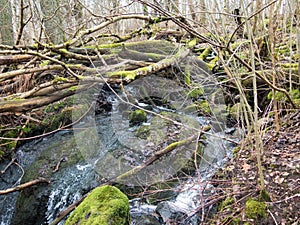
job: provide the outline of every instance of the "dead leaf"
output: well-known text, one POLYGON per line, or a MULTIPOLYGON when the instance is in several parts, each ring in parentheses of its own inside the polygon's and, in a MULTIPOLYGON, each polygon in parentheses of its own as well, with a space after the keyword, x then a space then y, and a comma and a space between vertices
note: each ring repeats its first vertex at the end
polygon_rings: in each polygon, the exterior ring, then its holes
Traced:
POLYGON ((274 182, 278 184, 282 184, 284 180, 284 178, 277 176, 276 176, 274 180, 274 182))
POLYGON ((251 165, 250 165, 246 163, 244 163, 242 167, 246 174, 251 168, 251 165))

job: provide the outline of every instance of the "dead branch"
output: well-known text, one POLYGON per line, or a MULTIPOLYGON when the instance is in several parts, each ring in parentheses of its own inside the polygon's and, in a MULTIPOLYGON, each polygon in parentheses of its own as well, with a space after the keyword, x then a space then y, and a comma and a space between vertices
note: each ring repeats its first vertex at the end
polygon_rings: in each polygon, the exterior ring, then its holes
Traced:
POLYGON ((89 29, 81 31, 76 37, 62 44, 56 45, 50 48, 52 49, 56 49, 67 48, 74 45, 81 39, 85 36, 89 35, 106 27, 109 25, 121 20, 128 19, 138 19, 148 21, 152 20, 151 19, 151 17, 137 14, 132 14, 134 15, 123 15, 115 17, 107 18, 107 21, 104 22, 99 25, 89 29))
POLYGON ((69 96, 73 94, 78 90, 75 89, 62 89, 64 90, 57 91, 48 96, 39 97, 28 99, 15 100, 7 101, 0 102, 0 113, 7 112, 22 112, 26 111, 46 105, 54 102, 69 96))
POLYGON ((21 184, 15 187, 6 189, 7 190, 0 190, 0 195, 3 195, 18 191, 20 191, 26 188, 42 183, 46 183, 50 184, 50 181, 44 178, 39 178, 25 183, 23 184, 21 184))
POLYGON ((33 56, 29 55, 9 55, 7 56, 0 56, 0 65, 8 65, 17 63, 26 62, 33 58, 33 56))

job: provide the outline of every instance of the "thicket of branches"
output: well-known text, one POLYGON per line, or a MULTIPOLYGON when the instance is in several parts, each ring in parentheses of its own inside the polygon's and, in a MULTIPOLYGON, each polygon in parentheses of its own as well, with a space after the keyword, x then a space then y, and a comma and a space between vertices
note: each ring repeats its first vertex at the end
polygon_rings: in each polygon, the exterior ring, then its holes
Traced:
MULTIPOLYGON (((263 148, 260 138, 259 116, 274 112, 275 122, 278 130, 280 126, 279 116, 283 109, 290 109, 299 107, 299 52, 300 34, 299 1, 268 0, 252 1, 182 1, 101 1, 34 1, 28 0, 12 1, 2 0, 1 4, 0 53, 0 101, 2 149, 15 147, 17 142, 26 136, 26 128, 31 121, 44 123, 38 109, 72 95, 78 90, 87 88, 91 82, 114 83, 129 82, 137 78, 160 70, 170 65, 170 58, 177 59, 184 58, 186 53, 178 51, 180 54, 169 55, 159 54, 152 58, 140 49, 130 49, 130 43, 150 39, 166 39, 186 46, 196 53, 212 67, 218 67, 227 78, 219 83, 228 88, 237 96, 228 100, 231 105, 238 105, 240 121, 248 131, 253 130, 256 137, 255 145, 258 152, 258 166, 260 166, 260 155, 263 148), (207 57, 209 52, 214 56, 212 60, 207 57)), ((265 189, 262 181, 260 189, 265 189)))
MULTIPOLYGON (((181 46, 188 48, 199 56, 211 68, 215 69, 220 83, 228 93, 227 103, 232 106, 230 110, 242 127, 254 136, 253 143, 255 147, 259 176, 259 189, 264 193, 265 187, 261 163, 261 156, 264 152, 260 134, 265 125, 261 123, 260 118, 274 119, 277 129, 281 126, 280 117, 286 112, 299 108, 300 92, 299 88, 300 76, 300 19, 299 12, 300 4, 298 0, 287 1, 283 0, 231 1, 182 0, 150 1, 137 0, 87 1, 74 0, 70 1, 0 0, 0 19, 1 23, 0 36, 0 157, 10 155, 12 149, 16 148, 18 142, 36 134, 29 132, 32 123, 45 126, 37 132, 44 133, 50 106, 56 107, 63 111, 59 101, 73 95, 76 91, 89 88, 94 82, 110 84, 126 84, 141 76, 145 76, 170 66, 174 60, 180 60, 188 54, 181 46), (151 50, 152 56, 142 49, 152 47, 142 40, 165 39, 178 45, 177 52, 151 50), (143 47, 137 47, 142 43, 143 47)), ((56 124, 55 129, 64 129, 68 122, 56 124)))

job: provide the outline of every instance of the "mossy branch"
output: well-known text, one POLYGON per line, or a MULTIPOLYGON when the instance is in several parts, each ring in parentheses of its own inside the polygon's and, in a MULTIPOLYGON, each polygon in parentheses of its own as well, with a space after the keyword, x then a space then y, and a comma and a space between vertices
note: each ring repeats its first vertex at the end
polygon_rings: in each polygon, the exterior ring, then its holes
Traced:
MULTIPOLYGON (((194 141, 196 141, 196 136, 191 136, 191 137, 175 142, 172 143, 166 147, 160 150, 155 152, 153 156, 152 156, 146 161, 142 164, 133 168, 125 173, 122 174, 113 180, 115 182, 120 182, 125 179, 130 177, 131 176, 136 174, 143 169, 152 164, 163 156, 169 153, 175 149, 182 146, 189 144, 194 141)), ((211 129, 210 128, 209 126, 206 126, 202 128, 202 132, 206 132, 211 129)))

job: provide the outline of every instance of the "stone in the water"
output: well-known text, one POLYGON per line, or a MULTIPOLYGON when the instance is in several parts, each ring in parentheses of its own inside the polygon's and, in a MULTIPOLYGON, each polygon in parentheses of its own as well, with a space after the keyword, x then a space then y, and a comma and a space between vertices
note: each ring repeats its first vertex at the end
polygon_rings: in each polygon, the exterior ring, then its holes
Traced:
POLYGON ((75 210, 67 220, 65 225, 125 225, 130 225, 129 202, 127 196, 120 191, 120 190, 113 186, 105 185, 106 186, 99 187, 93 190, 75 210))

